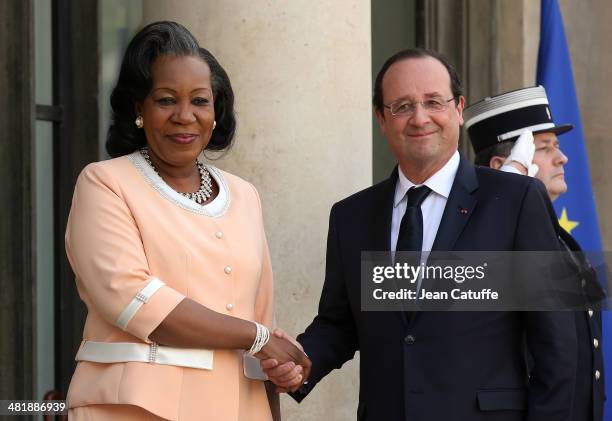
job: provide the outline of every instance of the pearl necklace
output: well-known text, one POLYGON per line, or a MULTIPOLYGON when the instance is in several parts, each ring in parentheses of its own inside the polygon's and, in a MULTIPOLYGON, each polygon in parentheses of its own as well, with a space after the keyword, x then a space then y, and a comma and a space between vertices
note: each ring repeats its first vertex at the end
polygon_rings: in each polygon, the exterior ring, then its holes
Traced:
MULTIPOLYGON (((199 189, 195 192, 188 193, 178 192, 178 193, 187 198, 194 201, 199 204, 202 204, 208 200, 212 195, 212 180, 209 172, 203 164, 196 159, 196 163, 200 176, 200 184, 199 189)), ((161 176, 149 157, 148 150, 146 147, 139 150, 145 160, 161 178, 161 176)))

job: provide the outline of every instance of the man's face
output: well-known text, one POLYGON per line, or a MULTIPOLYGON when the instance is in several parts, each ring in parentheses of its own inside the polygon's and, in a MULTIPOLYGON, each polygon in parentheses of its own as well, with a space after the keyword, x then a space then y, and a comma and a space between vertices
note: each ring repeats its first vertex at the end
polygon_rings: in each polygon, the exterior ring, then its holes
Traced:
MULTIPOLYGON (((462 113, 465 100, 460 96, 458 105, 453 101, 448 102, 446 109, 436 112, 425 111, 421 103, 417 105, 414 114, 410 116, 393 116, 388 108, 384 108, 382 113, 376 112, 377 119, 393 153, 401 165, 432 166, 440 166, 448 160, 457 149, 460 131, 460 127, 463 123, 462 113)), ((425 58, 407 59, 394 63, 387 71, 382 82, 383 102, 388 105, 399 100, 406 100, 412 103, 434 99, 445 101, 453 97, 448 71, 440 61, 430 57, 425 58)))
POLYGON ((563 154, 560 148, 558 139, 554 133, 542 133, 534 135, 535 151, 533 162, 538 165, 539 170, 535 177, 540 179, 546 187, 550 198, 554 200, 567 191, 567 186, 564 179, 564 165, 568 162, 568 158, 563 154))

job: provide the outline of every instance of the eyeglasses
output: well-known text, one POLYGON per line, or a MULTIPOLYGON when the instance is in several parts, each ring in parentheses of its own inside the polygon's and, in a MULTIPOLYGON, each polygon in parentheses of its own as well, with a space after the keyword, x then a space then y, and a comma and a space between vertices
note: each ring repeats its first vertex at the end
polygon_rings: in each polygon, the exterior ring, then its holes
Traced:
POLYGON ((424 110, 430 113, 434 113, 441 112, 447 109, 449 102, 454 100, 458 97, 453 97, 445 101, 443 98, 433 98, 422 101, 410 102, 404 99, 401 99, 388 105, 384 105, 385 108, 388 108, 393 116, 411 117, 416 111, 417 104, 420 104, 424 110))

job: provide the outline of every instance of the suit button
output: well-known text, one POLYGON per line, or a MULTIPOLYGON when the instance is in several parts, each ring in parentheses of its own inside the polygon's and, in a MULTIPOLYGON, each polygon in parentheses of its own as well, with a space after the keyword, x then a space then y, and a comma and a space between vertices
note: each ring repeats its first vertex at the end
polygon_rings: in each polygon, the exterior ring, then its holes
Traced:
POLYGON ((581 285, 584 289, 586 286, 586 281, 583 277, 581 280, 581 285))
POLYGON ((593 345, 595 349, 597 349, 599 345, 599 342, 597 338, 594 338, 593 341, 593 345))
POLYGON ((416 340, 414 336, 413 335, 409 335, 404 338, 406 344, 410 345, 414 344, 416 340))
POLYGON ((595 370, 595 374, 594 372, 595 378, 597 380, 599 380, 601 376, 601 374, 599 370, 595 370))
POLYGON ((590 318, 592 318, 594 313, 592 309, 588 309, 588 314, 590 318))
POLYGON ((233 269, 229 266, 227 266, 224 268, 224 272, 229 275, 230 273, 231 275, 232 270, 233 269))
POLYGON ((219 231, 218 230, 215 234, 216 238, 221 239, 223 236, 223 232, 219 231))

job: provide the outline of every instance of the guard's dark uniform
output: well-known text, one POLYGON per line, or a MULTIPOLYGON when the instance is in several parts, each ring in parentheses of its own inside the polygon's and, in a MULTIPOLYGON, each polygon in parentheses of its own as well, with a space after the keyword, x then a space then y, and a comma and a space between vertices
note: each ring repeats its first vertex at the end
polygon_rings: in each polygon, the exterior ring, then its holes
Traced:
MULTIPOLYGON (((566 279, 571 283, 565 286, 571 291, 571 308, 582 308, 575 312, 576 335, 578 342, 578 362, 573 403, 573 421, 603 421, 604 389, 603 360, 602 353, 602 325, 601 314, 598 310, 605 296, 599 283, 595 272, 582 252, 581 247, 572 236, 559 226, 557 216, 549 202, 549 211, 551 219, 556 227, 562 251, 567 251, 567 262, 572 275, 566 279)), ((553 119, 544 87, 538 86, 519 89, 489 97, 467 107, 464 111, 465 127, 478 158, 485 165, 489 165, 487 152, 494 155, 499 154, 490 150, 500 143, 515 141, 524 130, 530 130, 534 136, 540 133, 552 133, 560 135, 572 129, 572 124, 556 124, 553 119)))
POLYGON ((585 305, 585 311, 575 311, 578 346, 578 362, 573 407, 573 421, 602 421, 605 396, 603 369, 602 340, 602 324, 601 313, 598 309, 598 304, 603 298, 604 294, 598 281, 594 270, 589 263, 575 239, 562 228, 558 226, 559 238, 564 250, 568 250, 571 259, 578 270, 580 286, 582 291, 585 305))

